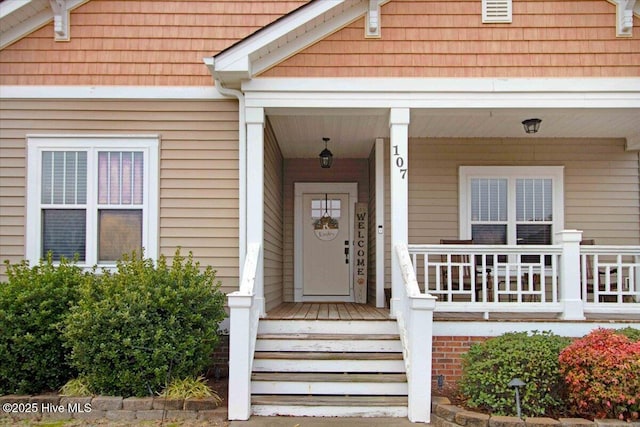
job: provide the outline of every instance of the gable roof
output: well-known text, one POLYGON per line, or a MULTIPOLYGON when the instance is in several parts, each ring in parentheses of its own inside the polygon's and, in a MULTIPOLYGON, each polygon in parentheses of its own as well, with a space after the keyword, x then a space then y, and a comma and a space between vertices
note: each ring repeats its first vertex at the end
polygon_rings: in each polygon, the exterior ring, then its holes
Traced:
MULTIPOLYGON (((316 0, 308 3, 219 53, 213 57, 203 59, 214 77, 226 86, 233 87, 238 87, 241 80, 250 78, 266 70, 292 55, 329 35, 366 14, 371 6, 370 0, 343 0, 321 1, 316 0)), ((390 0, 373 0, 378 7, 390 0)))
MULTIPOLYGON (((315 0, 303 6, 215 55, 204 60, 214 78, 227 87, 239 88, 241 80, 249 79, 273 67, 281 62, 365 15, 371 6, 370 1, 380 6, 390 0, 333 0, 329 1, 315 0)), ((623 8, 629 9, 633 4, 633 15, 640 16, 640 0, 634 3, 629 0, 606 0, 618 8, 617 13, 623 8)))

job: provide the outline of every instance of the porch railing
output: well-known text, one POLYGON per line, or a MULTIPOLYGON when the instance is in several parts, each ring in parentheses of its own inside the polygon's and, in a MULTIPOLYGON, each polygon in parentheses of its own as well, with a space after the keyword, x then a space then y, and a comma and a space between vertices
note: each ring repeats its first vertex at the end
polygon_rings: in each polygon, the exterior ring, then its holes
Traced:
POLYGON ((640 302, 640 246, 586 246, 581 246, 581 279, 583 300, 585 304, 585 313, 601 313, 623 312, 631 304, 640 302))
POLYGON ((482 312, 487 319, 490 312, 518 312, 557 313, 566 318, 567 311, 571 311, 569 318, 580 318, 586 313, 640 313, 640 246, 593 246, 579 245, 579 235, 577 239, 561 240, 561 244, 545 246, 459 245, 409 245, 408 249, 420 291, 438 297, 435 312, 482 312))
POLYGON ((229 351, 229 377, 234 379, 229 383, 228 400, 228 420, 248 420, 251 414, 251 374, 259 320, 261 309, 260 304, 254 289, 258 263, 261 247, 260 243, 248 244, 240 286, 238 291, 228 294, 228 304, 230 312, 229 351))
POLYGON ((398 259, 402 278, 401 295, 397 296, 397 303, 395 314, 399 328, 403 349, 405 366, 408 384, 408 418, 413 422, 430 422, 430 407, 429 403, 431 395, 431 358, 424 355, 431 355, 432 347, 432 323, 435 300, 433 296, 421 292, 412 267, 408 249, 406 244, 400 244, 395 247, 395 254, 398 259))

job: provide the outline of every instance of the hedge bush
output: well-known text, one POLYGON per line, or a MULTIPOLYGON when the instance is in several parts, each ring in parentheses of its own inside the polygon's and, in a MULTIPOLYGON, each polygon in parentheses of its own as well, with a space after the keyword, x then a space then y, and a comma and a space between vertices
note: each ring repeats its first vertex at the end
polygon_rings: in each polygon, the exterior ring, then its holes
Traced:
POLYGON ((26 261, 13 265, 6 261, 8 281, 0 284, 0 394, 30 394, 57 389, 76 374, 66 359, 68 351, 63 344, 63 337, 58 327, 70 308, 76 301, 78 289, 85 276, 81 269, 73 263, 63 259, 55 266, 50 256, 31 268, 26 261))
POLYGON ((72 349, 71 360, 94 393, 110 395, 135 396, 153 395, 162 389, 171 378, 181 378, 198 375, 207 367, 216 344, 218 324, 225 317, 223 293, 219 291, 220 284, 215 277, 215 271, 208 267, 202 271, 190 255, 185 258, 177 251, 170 266, 162 255, 157 264, 134 253, 118 263, 116 273, 105 272, 88 281, 81 287, 80 300, 65 322, 65 335, 72 349))
POLYGON ((553 415, 563 408, 563 379, 559 373, 558 357, 561 350, 569 344, 569 339, 555 335, 550 332, 534 332, 530 333, 507 333, 503 335, 472 346, 468 352, 462 356, 463 366, 463 374, 459 389, 467 399, 467 404, 471 407, 480 409, 496 415, 517 415, 515 390, 507 385, 512 379, 519 378, 527 384, 520 388, 522 415, 529 416, 553 415))
POLYGON ((560 353, 560 369, 565 378, 568 389, 568 401, 573 411, 578 415, 591 418, 616 418, 629 420, 638 420, 640 409, 640 341, 633 342, 624 335, 609 329, 597 329, 586 336, 575 341, 560 353))

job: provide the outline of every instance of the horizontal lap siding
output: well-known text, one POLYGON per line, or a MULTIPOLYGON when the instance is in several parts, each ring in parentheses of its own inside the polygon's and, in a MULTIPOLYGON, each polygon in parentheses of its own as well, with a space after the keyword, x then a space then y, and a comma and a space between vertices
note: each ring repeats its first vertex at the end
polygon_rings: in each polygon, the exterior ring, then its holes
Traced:
MULTIPOLYGON (((564 166, 565 228, 582 230, 584 239, 595 239, 597 244, 618 245, 640 245, 640 156, 639 152, 625 151, 625 141, 620 139, 411 139, 409 146, 409 244, 438 244, 441 239, 459 239, 458 178, 458 167, 463 166, 480 165, 517 166, 564 166)), ((386 232, 385 251, 385 284, 390 287, 390 195, 388 190, 385 194, 385 226, 386 232)), ((389 188, 389 156, 387 139, 385 151, 385 185, 389 188)))
POLYGON ((283 287, 283 214, 282 210, 283 204, 283 158, 271 127, 267 126, 265 131, 264 200, 264 286, 266 309, 268 311, 282 303, 283 287))
POLYGON ((55 42, 53 38, 53 23, 49 24, 4 49, 0 54, 0 84, 24 85, 211 85, 211 76, 203 62, 203 57, 210 57, 280 17, 302 5, 305 1, 232 0, 212 1, 92 0, 71 12, 71 40, 67 42, 55 42))
MULTIPOLYGON (((381 7, 381 39, 364 39, 364 18, 359 19, 332 35, 284 61, 263 75, 273 77, 492 77, 551 77, 580 76, 599 77, 640 76, 640 33, 635 30, 633 38, 616 38, 616 7, 605 0, 545 1, 533 0, 513 2, 513 22, 509 24, 482 24, 481 19, 481 2, 477 0, 456 1, 436 0, 393 0, 381 7)), ((640 28, 640 19, 634 16, 634 28, 640 28)))
POLYGON ((640 244, 640 189, 638 153, 624 150, 624 139, 521 139, 497 140, 485 139, 436 139, 432 140, 412 140, 410 145, 409 218, 410 243, 434 244, 443 238, 458 238, 458 167, 464 165, 564 166, 565 228, 584 230, 584 238, 595 239, 598 244, 635 245, 640 244))
POLYGON ((0 257, 15 262, 24 258, 26 161, 25 134, 158 134, 161 141, 160 164, 160 184, 159 243, 161 253, 171 257, 179 246, 184 253, 191 251, 201 264, 214 266, 227 292, 236 289, 238 282, 238 130, 237 103, 229 101, 165 101, 161 102, 75 101, 4 101, 1 105, 0 159, 2 163, 0 187, 0 257))

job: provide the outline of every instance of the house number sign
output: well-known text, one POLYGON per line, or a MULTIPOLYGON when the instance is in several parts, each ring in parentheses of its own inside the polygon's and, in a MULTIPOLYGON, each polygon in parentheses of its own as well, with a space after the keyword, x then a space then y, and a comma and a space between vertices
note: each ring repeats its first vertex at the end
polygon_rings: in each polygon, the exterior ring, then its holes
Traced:
POLYGON ((397 167, 400 172, 401 179, 406 179, 406 175, 408 171, 408 169, 405 165, 405 161, 404 157, 399 154, 399 148, 398 144, 393 146, 394 150, 395 166, 397 167))

